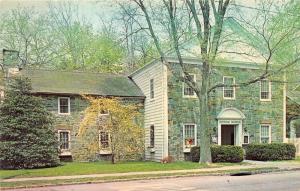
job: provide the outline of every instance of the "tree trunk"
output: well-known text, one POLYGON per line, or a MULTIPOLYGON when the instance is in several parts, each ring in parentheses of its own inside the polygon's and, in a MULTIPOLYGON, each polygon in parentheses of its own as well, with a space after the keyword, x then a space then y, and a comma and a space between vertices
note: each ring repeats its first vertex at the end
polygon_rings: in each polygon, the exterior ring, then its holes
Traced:
POLYGON ((115 156, 113 152, 111 155, 111 163, 114 164, 115 164, 115 156))
POLYGON ((209 118, 208 120, 209 115, 208 106, 208 95, 207 93, 209 81, 209 67, 207 63, 203 63, 202 76, 202 84, 200 92, 200 94, 198 97, 199 102, 200 106, 200 159, 200 163, 211 163, 212 161, 211 157, 210 140, 211 134, 210 136, 209 122, 209 118))

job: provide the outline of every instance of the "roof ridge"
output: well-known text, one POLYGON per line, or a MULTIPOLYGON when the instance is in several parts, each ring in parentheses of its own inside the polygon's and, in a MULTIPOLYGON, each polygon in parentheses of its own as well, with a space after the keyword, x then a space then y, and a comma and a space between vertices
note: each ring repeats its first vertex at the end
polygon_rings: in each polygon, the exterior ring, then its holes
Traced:
POLYGON ((26 68, 22 70, 27 71, 43 71, 56 72, 73 73, 90 74, 96 74, 101 75, 112 76, 127 77, 128 79, 128 75, 122 74, 109 73, 93 72, 89 71, 75 70, 62 70, 43 68, 26 68))

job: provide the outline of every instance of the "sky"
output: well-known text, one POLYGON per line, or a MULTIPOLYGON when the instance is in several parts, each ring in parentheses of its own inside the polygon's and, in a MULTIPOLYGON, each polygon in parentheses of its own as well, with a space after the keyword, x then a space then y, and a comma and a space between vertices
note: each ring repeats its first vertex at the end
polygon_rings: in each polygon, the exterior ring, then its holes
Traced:
MULTIPOLYGON (((101 25, 100 20, 99 22, 99 17, 105 20, 110 18, 114 16, 117 9, 117 5, 116 0, 67 0, 68 1, 78 3, 79 9, 80 14, 82 15, 89 21, 95 25, 101 25)), ((56 4, 62 3, 62 0, 50 0, 52 1, 44 0, 0 0, 0 15, 10 10, 19 7, 17 6, 24 7, 29 7, 29 8, 33 7, 37 10, 41 12, 46 12, 48 9, 48 3, 50 2, 56 4)), ((256 0, 232 0, 235 2, 242 5, 251 7, 255 7, 258 1, 256 0)), ((128 2, 131 0, 117 0, 119 2, 128 2)), ((160 1, 158 0, 150 0, 153 1, 160 1)))

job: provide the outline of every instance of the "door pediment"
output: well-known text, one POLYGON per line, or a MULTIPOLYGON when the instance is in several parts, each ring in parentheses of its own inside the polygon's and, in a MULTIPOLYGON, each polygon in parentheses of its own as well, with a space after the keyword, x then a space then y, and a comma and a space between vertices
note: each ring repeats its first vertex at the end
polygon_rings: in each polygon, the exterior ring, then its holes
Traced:
POLYGON ((226 108, 222 110, 217 117, 217 119, 245 119, 245 115, 239 110, 235 108, 226 108))

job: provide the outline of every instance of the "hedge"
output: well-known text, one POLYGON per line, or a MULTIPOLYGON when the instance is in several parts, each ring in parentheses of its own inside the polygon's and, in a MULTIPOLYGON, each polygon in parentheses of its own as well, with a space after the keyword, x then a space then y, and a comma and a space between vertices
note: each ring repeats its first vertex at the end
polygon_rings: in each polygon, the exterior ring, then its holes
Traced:
POLYGON ((249 160, 267 161, 282 160, 291 160, 295 158, 296 150, 295 146, 293 144, 281 143, 272 143, 270 144, 249 144, 246 148, 246 159, 249 160))
MULTIPOLYGON (((242 147, 238 146, 228 145, 212 145, 211 148, 212 162, 230 162, 234 163, 243 161, 244 154, 243 151, 242 147)), ((191 156, 191 160, 194 162, 199 162, 200 156, 200 147, 198 146, 194 147, 192 147, 190 152, 191 156)))

